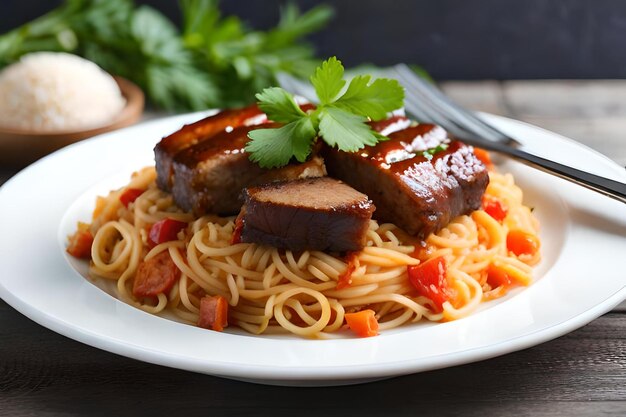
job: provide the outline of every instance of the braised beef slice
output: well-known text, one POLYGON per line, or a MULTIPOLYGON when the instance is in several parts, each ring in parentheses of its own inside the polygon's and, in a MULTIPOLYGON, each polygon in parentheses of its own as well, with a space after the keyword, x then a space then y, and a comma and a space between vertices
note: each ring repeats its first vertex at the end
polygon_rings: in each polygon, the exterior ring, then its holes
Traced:
POLYGON ((288 180, 322 176, 326 174, 323 160, 317 156, 302 164, 291 164, 279 169, 264 169, 250 160, 244 148, 248 140, 248 132, 253 129, 278 127, 274 123, 269 123, 258 126, 243 126, 219 133, 207 140, 178 152, 173 160, 173 180, 172 193, 178 206, 199 215, 209 213, 226 215, 238 213, 242 204, 240 197, 242 190, 246 187, 279 180, 288 180))
POLYGON ((309 250, 332 251, 354 251, 362 249, 366 242, 366 234, 372 214, 375 208, 367 196, 340 181, 327 177, 272 183, 256 187, 249 187, 244 192, 244 206, 237 220, 238 229, 235 234, 243 242, 263 244, 294 251, 309 250))
POLYGON ((260 110, 256 104, 245 108, 225 110, 191 124, 183 126, 183 128, 164 138, 154 147, 157 176, 157 183, 160 188, 166 191, 170 191, 173 183, 172 177, 173 173, 173 164, 174 158, 178 152, 210 138, 216 134, 230 130, 243 125, 255 125, 261 123, 266 122, 266 117, 260 110))
MULTIPOLYGON (((486 168, 474 155, 473 148, 458 141, 449 139, 445 130, 440 127, 428 124, 420 124, 388 134, 389 140, 353 153, 343 152, 326 147, 324 153, 325 162, 329 175, 343 181, 369 196, 377 207, 374 217, 382 222, 392 222, 412 234, 422 238, 445 227, 454 217, 478 209, 484 192, 489 180, 486 168), (445 150, 437 149, 441 144, 448 145, 445 150), (433 154, 425 153, 430 149, 433 154)), ((378 122, 371 126, 378 131, 390 127, 390 123, 378 122)))

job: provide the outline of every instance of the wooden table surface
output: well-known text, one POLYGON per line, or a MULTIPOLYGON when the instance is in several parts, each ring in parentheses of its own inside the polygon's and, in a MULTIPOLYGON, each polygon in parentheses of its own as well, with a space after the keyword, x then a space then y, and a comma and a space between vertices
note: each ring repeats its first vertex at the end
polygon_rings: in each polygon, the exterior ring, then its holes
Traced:
MULTIPOLYGON (((525 416, 626 415, 626 303, 580 329, 560 338, 529 349, 481 362, 355 386, 324 388, 291 388, 255 385, 151 365, 96 349, 64 337, 34 323, 0 300, 0 416, 108 415, 191 415, 280 416, 303 415, 345 416, 396 415, 403 416, 434 415, 496 416, 517 414, 525 416)), ((527 121, 566 135, 602 152, 624 166, 626 159, 626 81, 569 82, 565 81, 512 81, 508 82, 450 82, 443 85, 447 93, 468 107, 527 121)), ((0 167, 0 185, 16 172, 14 168, 0 167)))

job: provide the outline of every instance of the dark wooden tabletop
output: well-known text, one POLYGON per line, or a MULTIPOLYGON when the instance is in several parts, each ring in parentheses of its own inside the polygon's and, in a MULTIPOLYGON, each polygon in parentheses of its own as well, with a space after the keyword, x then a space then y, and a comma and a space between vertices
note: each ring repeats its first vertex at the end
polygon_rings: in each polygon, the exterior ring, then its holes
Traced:
MULTIPOLYGON (((489 416, 511 415, 530 416, 626 415, 626 303, 578 330, 555 340, 518 352, 476 363, 354 386, 319 388, 294 388, 254 385, 153 365, 119 356, 80 343, 57 334, 31 321, 0 300, 0 416, 117 415, 172 415, 298 416, 442 415, 489 416)), ((532 121, 567 134, 608 154, 607 143, 615 145, 609 155, 622 165, 626 164, 625 114, 616 114, 615 106, 603 105, 626 91, 626 81, 622 83, 583 114, 569 113, 544 118, 523 113, 515 113, 515 109, 532 109, 527 88, 515 93, 519 85, 496 83, 452 83, 445 86, 447 91, 468 106, 532 121), (585 137, 576 137, 578 130, 569 132, 568 117, 585 127, 585 137), (594 131, 592 117, 613 125, 597 122, 600 132, 594 131), (527 104, 515 106, 515 98, 527 104), (597 111, 601 107, 613 113, 597 111)), ((563 103, 571 103, 571 94, 577 94, 576 85, 565 93, 555 93, 563 103)), ((0 185, 16 172, 15 168, 0 167, 0 185)), ((560 89, 564 84, 554 83, 540 88, 560 89)), ((600 82, 590 84, 592 90, 606 87, 600 82)), ((547 107, 545 98, 538 104, 547 107)), ((626 112, 623 103, 620 111, 626 112)))

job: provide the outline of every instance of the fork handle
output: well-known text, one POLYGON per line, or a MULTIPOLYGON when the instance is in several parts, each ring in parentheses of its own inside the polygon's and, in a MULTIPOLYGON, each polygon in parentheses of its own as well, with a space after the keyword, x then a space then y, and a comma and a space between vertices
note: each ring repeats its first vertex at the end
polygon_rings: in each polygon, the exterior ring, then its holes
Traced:
POLYGON ((532 154, 526 152, 518 148, 514 148, 501 143, 488 141, 481 139, 469 137, 459 138, 468 143, 482 148, 509 156, 516 160, 532 167, 536 168, 587 188, 626 204, 626 183, 620 182, 576 169, 532 154))

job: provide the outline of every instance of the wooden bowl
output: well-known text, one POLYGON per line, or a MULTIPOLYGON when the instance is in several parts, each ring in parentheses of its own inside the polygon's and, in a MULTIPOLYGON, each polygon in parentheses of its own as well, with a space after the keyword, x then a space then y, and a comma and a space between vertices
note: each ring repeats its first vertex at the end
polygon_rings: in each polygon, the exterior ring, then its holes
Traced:
POLYGON ((14 167, 24 166, 58 149, 78 141, 134 124, 141 117, 144 107, 144 93, 137 85, 121 77, 114 77, 127 104, 120 113, 110 124, 103 126, 80 131, 72 131, 48 133, 43 133, 35 131, 0 128, 0 165, 14 167))

